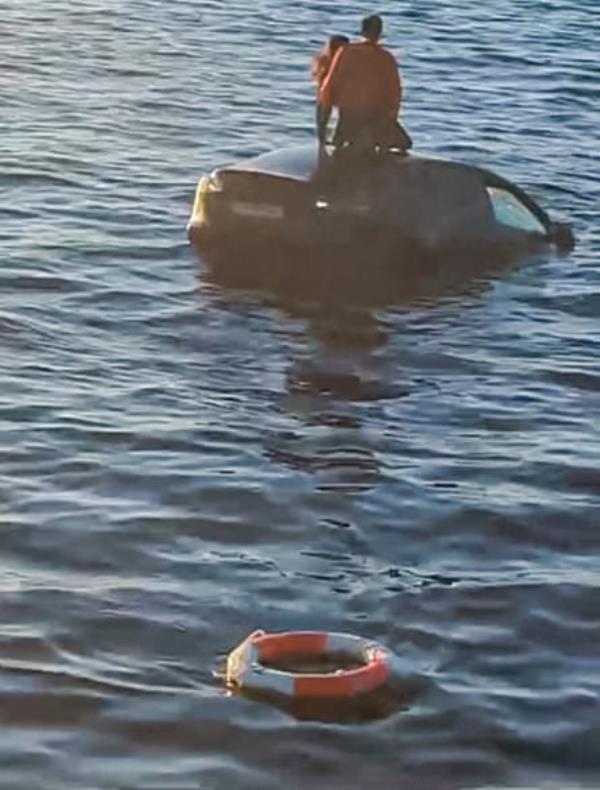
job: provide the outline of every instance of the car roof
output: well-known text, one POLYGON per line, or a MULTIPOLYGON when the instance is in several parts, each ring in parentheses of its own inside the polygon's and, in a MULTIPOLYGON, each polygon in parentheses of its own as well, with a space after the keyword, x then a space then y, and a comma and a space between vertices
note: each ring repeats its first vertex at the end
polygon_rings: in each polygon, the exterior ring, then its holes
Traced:
MULTIPOLYGON (((321 170, 329 164, 336 164, 334 149, 320 149, 316 143, 308 143, 272 151, 219 169, 218 173, 237 172, 247 174, 266 175, 309 184, 321 170)), ((546 227, 551 223, 548 214, 522 189, 507 179, 481 167, 430 156, 410 154, 390 154, 388 160, 391 166, 411 170, 425 170, 440 177, 449 171, 469 173, 471 177, 479 177, 482 186, 493 186, 507 190, 523 202, 546 227)))
MULTIPOLYGON (((294 180, 308 182, 323 164, 333 159, 334 155, 332 151, 321 149, 315 144, 304 144, 269 152, 250 159, 221 168, 220 171, 252 173, 283 177, 294 180)), ((390 155, 397 165, 418 161, 430 161, 453 167, 470 167, 468 166, 430 157, 390 155)))

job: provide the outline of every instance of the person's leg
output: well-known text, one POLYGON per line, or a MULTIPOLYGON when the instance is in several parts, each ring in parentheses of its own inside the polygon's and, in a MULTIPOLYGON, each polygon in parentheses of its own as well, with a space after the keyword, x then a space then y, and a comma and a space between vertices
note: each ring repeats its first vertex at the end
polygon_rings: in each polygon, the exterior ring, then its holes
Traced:
POLYGON ((316 124, 318 141, 320 146, 324 146, 327 141, 327 128, 331 113, 331 109, 323 106, 317 101, 316 110, 316 124))
POLYGON ((401 124, 395 118, 381 118, 377 125, 377 142, 383 151, 392 149, 398 151, 407 152, 413 145, 411 137, 401 124))
POLYGON ((341 150, 348 141, 349 121, 349 117, 347 111, 340 109, 338 112, 337 122, 333 138, 333 143, 336 149, 337 150, 341 150))
POLYGON ((372 119, 363 113, 358 113, 353 111, 341 110, 339 113, 339 118, 334 138, 334 142, 336 150, 354 154, 360 154, 366 151, 373 149, 375 142, 371 123, 372 119))
POLYGON ((403 151, 407 151, 413 147, 413 143, 412 139, 407 131, 401 123, 396 120, 394 124, 395 130, 394 138, 390 147, 397 148, 403 151))

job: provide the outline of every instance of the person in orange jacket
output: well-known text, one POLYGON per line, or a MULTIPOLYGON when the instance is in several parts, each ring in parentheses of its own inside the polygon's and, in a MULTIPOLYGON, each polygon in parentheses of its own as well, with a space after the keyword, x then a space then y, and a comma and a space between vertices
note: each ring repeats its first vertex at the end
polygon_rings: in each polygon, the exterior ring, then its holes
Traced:
POLYGON ((329 72, 334 58, 339 49, 349 44, 349 39, 343 35, 333 35, 328 40, 323 50, 314 56, 312 65, 311 76, 317 87, 317 96, 316 119, 318 140, 320 145, 324 145, 326 141, 326 131, 331 112, 331 107, 326 107, 319 102, 319 93, 322 85, 329 72))
POLYGON ((333 142, 338 149, 356 145, 361 148, 386 150, 392 148, 406 150, 412 146, 412 140, 397 121, 402 99, 402 87, 397 64, 392 54, 379 44, 384 23, 379 15, 371 15, 362 20, 362 40, 343 47, 337 53, 319 91, 319 103, 324 114, 333 107, 338 107, 339 115, 333 142))

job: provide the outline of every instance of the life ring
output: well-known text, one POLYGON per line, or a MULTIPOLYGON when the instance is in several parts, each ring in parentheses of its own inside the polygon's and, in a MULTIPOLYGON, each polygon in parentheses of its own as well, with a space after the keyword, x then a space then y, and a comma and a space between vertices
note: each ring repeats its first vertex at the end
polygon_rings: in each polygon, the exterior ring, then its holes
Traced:
POLYGON ((296 698, 347 698, 372 691, 386 682, 391 674, 391 653, 378 643, 350 634, 308 631, 290 632, 268 634, 263 631, 255 631, 231 652, 227 658, 225 678, 229 686, 248 690, 270 692, 296 698), (297 673, 264 666, 263 662, 274 662, 293 655, 323 657, 329 654, 336 655, 341 654, 353 658, 361 665, 356 668, 341 669, 328 673, 297 673))

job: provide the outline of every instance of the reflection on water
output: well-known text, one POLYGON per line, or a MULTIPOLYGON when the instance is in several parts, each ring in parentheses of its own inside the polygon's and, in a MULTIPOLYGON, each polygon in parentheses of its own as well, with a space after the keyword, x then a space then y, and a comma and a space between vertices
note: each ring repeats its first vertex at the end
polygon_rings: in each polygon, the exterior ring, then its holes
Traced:
POLYGON ((201 262, 200 290, 219 309, 235 311, 253 304, 260 304, 275 312, 273 318, 280 332, 288 322, 294 337, 286 367, 285 382, 286 394, 280 400, 280 406, 304 427, 294 431, 274 431, 265 436, 265 453, 268 458, 315 476, 317 490, 350 494, 368 491, 381 480, 380 457, 384 443, 378 435, 364 428, 359 412, 351 405, 395 401, 418 391, 421 396, 432 397, 436 386, 425 378, 417 381, 403 367, 397 347, 389 349, 388 340, 395 327, 390 314, 417 305, 426 310, 445 302, 459 307, 462 298, 468 301, 480 298, 490 286, 492 277, 509 269, 500 270, 497 263, 475 275, 463 266, 452 272, 412 271, 405 282, 393 281, 393 289, 383 276, 374 285, 367 300, 363 290, 331 291, 326 283, 311 281, 311 289, 294 296, 286 277, 262 277, 265 271, 273 272, 281 263, 283 253, 275 250, 271 259, 261 261, 260 276, 255 280, 252 268, 256 260, 247 254, 239 259, 210 258, 208 268, 201 262))
MULTIPOLYGON (((362 428, 360 418, 345 406, 350 402, 371 401, 398 396, 398 387, 392 384, 393 376, 384 352, 386 339, 385 328, 372 313, 348 309, 309 314, 306 318, 306 342, 302 348, 297 347, 288 367, 285 379, 287 394, 281 401, 287 412, 306 426, 302 434, 291 439, 279 436, 271 436, 266 448, 270 456, 295 467, 309 471, 315 476, 319 490, 342 490, 346 493, 365 491, 376 484, 379 478, 379 464, 376 438, 362 428)), ((295 319, 302 313, 297 309, 290 311, 295 319)))
POLYGON ((303 312, 308 316, 315 307, 321 310, 316 319, 324 320, 323 308, 341 314, 362 308, 366 311, 400 305, 432 304, 456 295, 475 294, 486 288, 490 277, 505 274, 525 259, 489 249, 485 256, 479 250, 470 255, 449 249, 441 256, 428 255, 424 257, 403 249, 396 249, 377 252, 366 246, 352 250, 345 248, 320 249, 307 238, 308 250, 293 244, 259 241, 249 238, 236 240, 230 237, 226 249, 215 245, 198 251, 205 279, 225 289, 260 292, 267 301, 272 297, 292 313, 303 312))
MULTIPOLYGON (((403 390, 394 384, 395 376, 391 361, 385 357, 387 326, 374 312, 350 304, 329 306, 318 302, 319 293, 313 294, 313 301, 292 300, 277 290, 253 290, 253 297, 277 312, 277 321, 280 332, 285 322, 302 327, 301 335, 295 334, 285 375, 286 394, 280 398, 280 407, 298 421, 298 431, 274 431, 265 437, 265 453, 268 458, 314 476, 319 490, 358 493, 373 487, 379 478, 379 466, 376 439, 362 428, 360 419, 345 404, 356 401, 374 401, 401 396, 403 390)), ((227 280, 227 296, 224 301, 220 291, 216 302, 227 309, 235 310, 235 291, 227 280)), ((213 285, 221 285, 218 268, 209 278, 213 285)), ((248 292, 238 291, 241 300, 248 292)))

